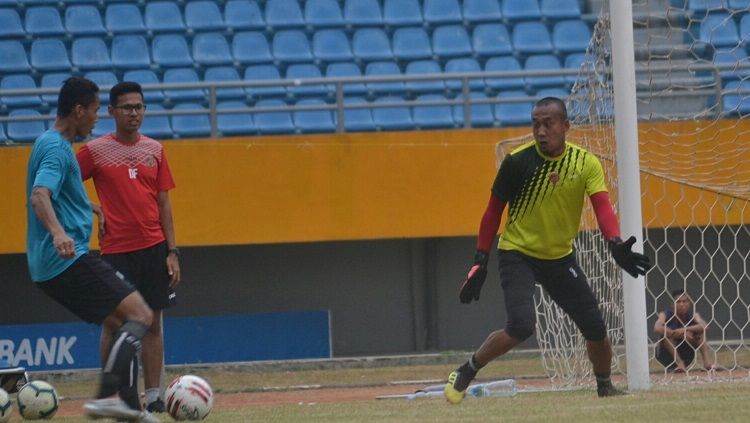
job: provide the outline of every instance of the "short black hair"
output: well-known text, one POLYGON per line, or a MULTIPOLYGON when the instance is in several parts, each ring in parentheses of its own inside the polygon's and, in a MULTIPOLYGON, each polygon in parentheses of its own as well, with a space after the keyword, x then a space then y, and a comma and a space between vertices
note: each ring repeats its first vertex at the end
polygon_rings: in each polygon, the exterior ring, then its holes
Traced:
POLYGON ((132 81, 123 81, 118 83, 112 87, 109 93, 109 101, 111 106, 116 106, 118 101, 119 97, 125 94, 132 93, 139 93, 143 100, 144 97, 141 85, 139 83, 132 81))
POLYGON ((564 101, 557 97, 544 97, 536 103, 534 107, 540 107, 549 105, 554 104, 558 106, 561 110, 563 119, 566 120, 568 119, 568 115, 566 106, 564 101))
POLYGON ((671 294, 673 298, 676 298, 684 294, 685 294, 685 290, 681 288, 678 288, 671 291, 671 294))
POLYGON ((69 116, 77 104, 86 107, 95 102, 99 92, 99 88, 97 84, 89 79, 78 77, 70 77, 64 81, 58 96, 58 105, 57 116, 63 118, 69 116))

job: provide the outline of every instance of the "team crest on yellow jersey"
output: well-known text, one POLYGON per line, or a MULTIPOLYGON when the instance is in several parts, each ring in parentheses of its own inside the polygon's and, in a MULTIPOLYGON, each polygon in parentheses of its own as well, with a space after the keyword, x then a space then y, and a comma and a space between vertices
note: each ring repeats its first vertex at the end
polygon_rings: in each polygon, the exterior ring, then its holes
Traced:
POLYGON ((549 183, 553 185, 553 187, 555 187, 559 181, 560 177, 559 173, 556 171, 550 171, 548 175, 548 179, 549 183))

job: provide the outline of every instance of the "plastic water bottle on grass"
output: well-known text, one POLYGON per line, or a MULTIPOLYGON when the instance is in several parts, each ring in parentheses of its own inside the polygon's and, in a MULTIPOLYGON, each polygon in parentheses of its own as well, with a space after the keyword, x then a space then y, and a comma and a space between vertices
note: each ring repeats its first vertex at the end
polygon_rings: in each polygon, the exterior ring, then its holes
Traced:
POLYGON ((486 397, 511 397, 516 395, 518 391, 517 390, 516 381, 513 379, 506 379, 497 381, 472 385, 467 388, 467 395, 477 398, 486 397))

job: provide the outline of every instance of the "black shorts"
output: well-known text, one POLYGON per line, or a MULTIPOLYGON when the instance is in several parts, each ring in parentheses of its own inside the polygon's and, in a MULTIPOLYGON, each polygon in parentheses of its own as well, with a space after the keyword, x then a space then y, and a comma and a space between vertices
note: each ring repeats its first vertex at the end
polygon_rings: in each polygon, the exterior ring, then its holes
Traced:
POLYGON ((35 283, 46 294, 83 320, 90 323, 100 324, 113 312, 123 299, 135 291, 134 287, 108 264, 99 258, 87 253, 79 258, 61 274, 47 281, 35 283))
MULTIPOLYGON (((655 357, 667 370, 673 370, 677 368, 677 364, 674 358, 662 345, 661 341, 656 347, 655 353, 655 357)), ((686 341, 681 343, 676 347, 677 353, 687 367, 695 360, 695 349, 686 341)), ((669 341, 663 340, 662 342, 667 342, 669 341)))
POLYGON ((162 242, 151 247, 131 252, 102 255, 102 258, 129 280, 141 294, 146 302, 152 310, 161 310, 170 307, 175 299, 173 290, 169 287, 170 279, 166 263, 166 259, 168 254, 166 242, 162 242))
POLYGON ((596 298, 587 281, 585 274, 577 263, 574 253, 560 259, 548 260, 534 258, 517 251, 498 250, 498 263, 505 300, 509 328, 517 327, 524 328, 534 325, 536 320, 534 300, 535 283, 539 283, 559 307, 568 314, 586 339, 592 341, 599 341, 606 337, 606 327, 596 298))

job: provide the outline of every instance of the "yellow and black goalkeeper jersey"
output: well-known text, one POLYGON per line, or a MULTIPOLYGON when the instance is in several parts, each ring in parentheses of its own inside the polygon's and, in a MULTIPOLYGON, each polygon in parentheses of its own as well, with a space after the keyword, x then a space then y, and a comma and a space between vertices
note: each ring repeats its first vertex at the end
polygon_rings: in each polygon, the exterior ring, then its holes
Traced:
POLYGON ((509 204, 509 218, 497 248, 504 250, 516 250, 533 257, 543 259, 556 259, 571 254, 574 240, 578 233, 584 200, 584 193, 590 195, 607 190, 601 163, 593 154, 580 147, 566 142, 565 151, 561 156, 553 158, 543 155, 533 141, 516 149, 504 158, 492 188, 494 195, 509 204))

